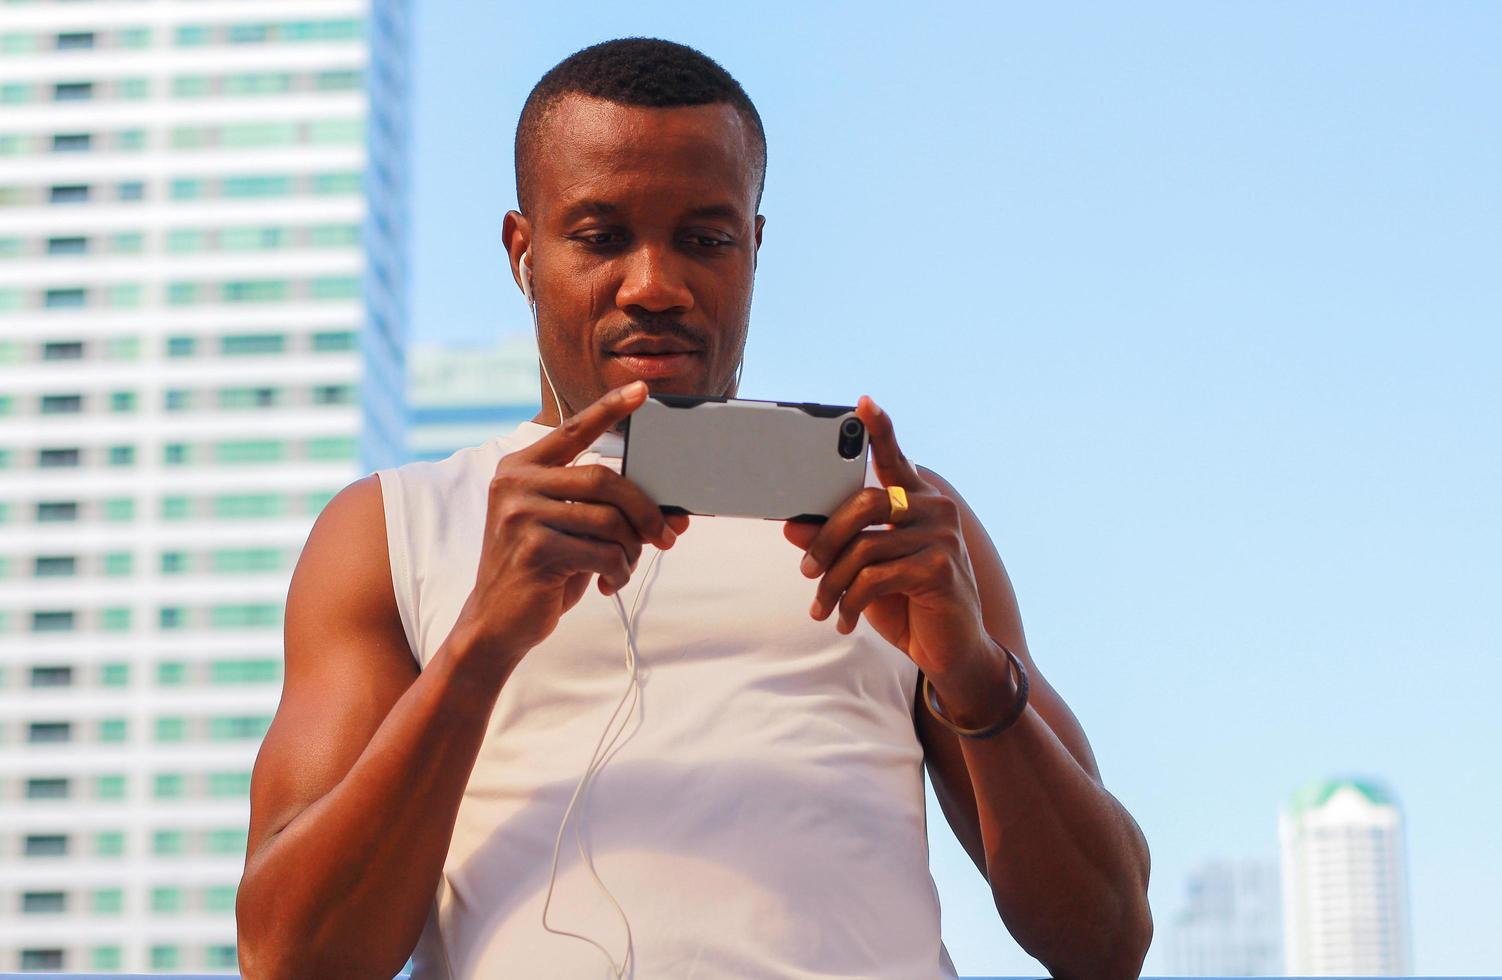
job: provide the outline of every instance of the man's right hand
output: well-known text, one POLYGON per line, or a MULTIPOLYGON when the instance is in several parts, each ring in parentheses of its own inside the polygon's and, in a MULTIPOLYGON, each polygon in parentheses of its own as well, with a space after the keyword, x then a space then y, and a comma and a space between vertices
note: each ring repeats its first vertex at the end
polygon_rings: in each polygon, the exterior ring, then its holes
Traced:
POLYGON ((468 639, 469 655, 484 663, 481 672, 505 677, 529 650, 553 631, 562 615, 580 600, 592 575, 598 575, 601 594, 610 595, 627 584, 646 541, 666 550, 687 526, 687 516, 666 517, 638 486, 603 465, 571 466, 575 458, 647 399, 646 383, 636 382, 609 392, 534 444, 502 457, 490 482, 485 528, 475 584, 456 622, 454 632, 468 639))

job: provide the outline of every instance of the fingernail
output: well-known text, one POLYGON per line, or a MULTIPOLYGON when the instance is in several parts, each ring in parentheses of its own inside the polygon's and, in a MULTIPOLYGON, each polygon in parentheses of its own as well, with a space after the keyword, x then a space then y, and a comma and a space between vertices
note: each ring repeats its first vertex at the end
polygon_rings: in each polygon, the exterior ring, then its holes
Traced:
POLYGON ((813 603, 810 609, 811 616, 815 619, 822 619, 824 613, 823 611, 823 607, 820 601, 816 599, 813 603))
POLYGON ((646 390, 647 386, 644 381, 638 380, 627 385, 623 390, 624 394, 629 397, 633 397, 638 394, 646 390))
POLYGON ((661 537, 663 542, 662 547, 666 548, 672 546, 675 542, 678 535, 673 531, 671 527, 665 526, 661 537))
POLYGON ((810 553, 806 553, 800 565, 801 572, 807 577, 813 577, 817 575, 819 571, 820 565, 819 561, 810 553))

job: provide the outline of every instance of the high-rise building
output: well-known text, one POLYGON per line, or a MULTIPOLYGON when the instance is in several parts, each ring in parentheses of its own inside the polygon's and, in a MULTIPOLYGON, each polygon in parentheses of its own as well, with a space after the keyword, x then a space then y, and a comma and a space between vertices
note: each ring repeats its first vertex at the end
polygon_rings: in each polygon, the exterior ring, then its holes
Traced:
POLYGON ((1283 966, 1278 867, 1274 861, 1208 861, 1192 871, 1188 878, 1184 906, 1165 931, 1169 974, 1208 977, 1252 977, 1281 975, 1283 966))
POLYGON ((205 970, 235 967, 234 897, 245 854, 250 766, 279 696, 282 607, 291 566, 316 514, 332 494, 364 471, 401 461, 403 429, 406 11, 403 0, 136 0, 114 3, 8 0, 0 17, 0 969, 205 970))
POLYGON ((539 409, 539 369, 535 343, 530 334, 510 336, 492 347, 470 347, 427 345, 412 346, 408 356, 408 451, 410 460, 434 460, 444 458, 460 448, 478 445, 496 436, 510 432, 521 421, 532 418, 539 409))
POLYGON ((1322 976, 1400 976, 1409 974, 1411 954, 1402 819, 1400 809, 1386 789, 1371 780, 1342 779, 1313 782, 1300 789, 1280 817, 1286 970, 1291 975, 1322 976))

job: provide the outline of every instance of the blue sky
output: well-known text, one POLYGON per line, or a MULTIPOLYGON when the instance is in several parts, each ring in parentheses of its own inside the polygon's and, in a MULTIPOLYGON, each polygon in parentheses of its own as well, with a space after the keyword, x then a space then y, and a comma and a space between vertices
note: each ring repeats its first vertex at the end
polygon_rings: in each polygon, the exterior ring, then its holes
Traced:
MULTIPOLYGON (((1497 973, 1502 954, 1495 918, 1502 887, 1498 608, 1502 574, 1502 6, 1482 4, 883 5, 505 4, 453 0, 417 8, 413 339, 482 344, 527 326, 499 244, 502 213, 515 204, 509 142, 523 97, 541 73, 576 48, 617 35, 656 35, 699 46, 735 74, 759 106, 769 136, 766 223, 743 389, 746 396, 848 402, 869 392, 892 413, 907 452, 955 482, 986 523, 1014 579, 1034 658, 1084 722, 1108 785, 1140 821, 1154 850, 1153 902, 1161 940, 1180 905, 1185 872, 1204 858, 1275 857, 1277 808, 1301 781, 1345 772, 1383 779, 1405 804, 1418 973, 1497 973)), ((944 902, 946 940, 962 973, 1027 973, 1038 968, 1005 934, 976 871, 953 842, 934 834, 934 874, 944 902)))

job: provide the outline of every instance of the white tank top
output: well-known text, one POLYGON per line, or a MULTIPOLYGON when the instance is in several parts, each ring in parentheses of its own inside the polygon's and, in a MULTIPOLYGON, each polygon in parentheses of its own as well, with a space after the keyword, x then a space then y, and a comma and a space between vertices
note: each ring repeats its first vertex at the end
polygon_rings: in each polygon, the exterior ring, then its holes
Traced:
MULTIPOLYGON (((641 680, 640 725, 596 779, 588 801, 586 835, 596 869, 630 919, 638 978, 951 978, 957 975, 941 940, 939 900, 929 871, 921 749, 913 725, 916 666, 862 621, 850 637, 808 616, 816 583, 798 573, 800 554, 772 521, 696 517, 646 581, 654 547, 646 545, 633 580, 620 594, 628 609, 642 587, 637 632, 641 680)), ((613 975, 602 953, 584 941, 546 932, 540 923, 554 841, 565 807, 628 680, 623 629, 613 604, 592 586, 548 638, 526 655, 499 695, 462 800, 440 882, 413 959, 413 980, 487 978, 605 978, 613 975)), ((489 481, 500 458, 552 430, 526 421, 514 432, 440 460, 380 471, 395 598, 408 641, 420 666, 428 663, 450 631, 475 581, 489 481)), ((626 929, 579 859, 569 832, 563 847, 548 923, 599 941, 623 961, 626 929)), ((577 462, 619 466, 621 437, 609 433, 577 462)))

